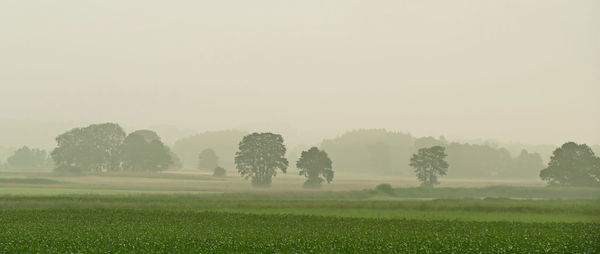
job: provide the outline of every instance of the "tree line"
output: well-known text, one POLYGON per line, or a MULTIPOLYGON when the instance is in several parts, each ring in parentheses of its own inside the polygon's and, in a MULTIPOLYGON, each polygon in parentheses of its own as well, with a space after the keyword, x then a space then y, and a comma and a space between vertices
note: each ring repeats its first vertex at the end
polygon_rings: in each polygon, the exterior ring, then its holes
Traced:
MULTIPOLYGON (((162 143, 161 138, 152 130, 138 130, 127 134, 117 123, 103 123, 72 129, 56 137, 57 146, 49 155, 43 150, 24 147, 18 150, 8 160, 8 164, 24 168, 42 165, 53 165, 55 171, 61 173, 93 173, 122 171, 139 172, 157 172, 182 167, 178 156, 162 143)), ((282 135, 271 133, 252 133, 244 136, 238 144, 234 159, 235 167, 242 177, 250 180, 253 186, 262 187, 271 186, 272 178, 280 171, 286 174, 289 164, 282 135)), ((568 142, 555 150, 546 168, 537 167, 538 177, 552 185, 583 186, 600 186, 600 160, 588 145, 568 142)), ((425 138, 414 140, 414 146, 418 148, 405 163, 413 170, 414 174, 423 186, 431 187, 439 183, 438 178, 454 171, 459 171, 464 165, 454 163, 450 158, 450 151, 457 152, 456 143, 449 143, 442 139, 425 138)), ((306 177, 304 188, 319 188, 324 182, 331 183, 334 177, 333 162, 339 154, 331 158, 328 150, 314 146, 302 152, 295 164, 299 174, 306 177)), ((215 176, 224 176, 227 170, 219 165, 219 158, 214 150, 206 148, 197 155, 199 169, 213 170, 215 176)), ((529 163, 538 157, 524 151, 510 162, 530 168, 529 163)), ((385 150, 391 147, 381 142, 368 147, 372 150, 385 150)), ((389 141, 393 143, 407 137, 400 135, 389 141)), ((381 153, 378 157, 392 159, 390 153, 381 153)), ((324 147, 336 148, 328 140, 324 147)), ((349 142, 342 136, 338 143, 349 142)), ((354 139, 354 145, 360 147, 361 143, 354 139)), ((494 155, 494 149, 487 150, 494 155)), ((483 156, 477 160, 490 158, 483 156)), ((461 156, 467 156, 472 154, 466 153, 461 156)), ((368 133, 378 135, 382 133, 368 133)))

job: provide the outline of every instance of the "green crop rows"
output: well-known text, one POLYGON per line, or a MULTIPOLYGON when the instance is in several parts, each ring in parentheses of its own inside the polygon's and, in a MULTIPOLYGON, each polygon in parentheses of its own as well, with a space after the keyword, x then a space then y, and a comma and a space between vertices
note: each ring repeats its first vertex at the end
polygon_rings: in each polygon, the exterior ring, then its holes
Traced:
POLYGON ((46 210, 0 210, 0 253, 204 253, 414 253, 597 253, 600 249, 600 225, 593 223, 535 223, 438 221, 416 220, 392 220, 368 218, 346 218, 311 216, 275 215, 256 215, 229 213, 164 210, 104 209, 50 209, 46 210))

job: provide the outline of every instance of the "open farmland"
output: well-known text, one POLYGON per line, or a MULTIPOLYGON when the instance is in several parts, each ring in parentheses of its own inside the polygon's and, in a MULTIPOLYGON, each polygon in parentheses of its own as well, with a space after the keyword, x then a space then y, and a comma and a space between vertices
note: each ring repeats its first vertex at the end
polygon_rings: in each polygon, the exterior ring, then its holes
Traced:
POLYGON ((367 181, 358 181, 359 177, 341 175, 337 181, 323 190, 305 190, 300 187, 302 179, 292 175, 278 176, 279 182, 270 189, 255 189, 238 177, 213 177, 205 174, 185 173, 73 176, 68 177, 42 173, 32 174, 8 173, 0 174, 0 253, 7 253, 250 253, 530 253, 598 253, 600 240, 600 191, 596 188, 549 188, 530 183, 508 185, 498 181, 494 182, 459 180, 449 181, 438 188, 418 188, 409 178, 377 178, 367 181), (387 191, 373 189, 380 182, 389 182, 398 187, 387 191))
POLYGON ((328 216, 268 215, 162 210, 78 209, 59 209, 55 210, 6 210, 0 212, 0 252, 13 253, 33 253, 37 252, 52 253, 106 253, 110 252, 163 253, 185 252, 190 253, 372 253, 376 252, 397 253, 595 253, 599 250, 598 234, 600 228, 599 224, 581 223, 528 223, 506 222, 471 222, 444 220, 408 220, 365 218, 343 218, 328 216))

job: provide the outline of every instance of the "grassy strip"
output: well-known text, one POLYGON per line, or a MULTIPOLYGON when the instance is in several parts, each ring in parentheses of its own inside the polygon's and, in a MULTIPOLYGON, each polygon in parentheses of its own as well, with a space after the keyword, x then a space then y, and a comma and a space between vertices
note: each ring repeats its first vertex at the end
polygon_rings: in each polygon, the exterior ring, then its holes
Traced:
POLYGON ((378 218, 449 219, 492 221, 497 220, 534 222, 539 221, 574 222, 578 221, 587 222, 600 221, 600 200, 522 200, 500 199, 452 199, 430 200, 380 201, 354 201, 340 200, 336 201, 316 200, 218 200, 211 199, 218 195, 84 195, 62 196, 3 196, 0 200, 0 209, 59 209, 63 208, 76 209, 96 208, 113 209, 134 209, 201 210, 277 214, 309 214, 334 216, 378 218))

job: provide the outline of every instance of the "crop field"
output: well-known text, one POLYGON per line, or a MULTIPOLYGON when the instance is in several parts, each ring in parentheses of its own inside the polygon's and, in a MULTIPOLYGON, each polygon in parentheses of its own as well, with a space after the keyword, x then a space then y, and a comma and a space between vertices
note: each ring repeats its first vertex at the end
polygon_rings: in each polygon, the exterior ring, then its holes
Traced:
POLYGON ((598 233, 600 228, 599 224, 579 223, 528 223, 506 222, 467 222, 444 220, 392 220, 369 218, 342 218, 326 216, 268 215, 183 211, 100 209, 60 209, 56 210, 5 210, 0 212, 0 253, 123 253, 127 252, 146 253, 293 253, 372 253, 376 252, 397 253, 595 253, 599 251, 598 233))
POLYGON ((353 179, 339 179, 346 186, 340 189, 304 190, 294 187, 276 186, 272 189, 246 189, 239 187, 228 189, 232 185, 249 184, 236 178, 214 178, 210 176, 153 175, 139 176, 89 176, 67 177, 13 174, 0 176, 0 253, 600 253, 600 191, 596 188, 550 188, 531 185, 481 187, 478 183, 434 188, 418 188, 392 181, 402 187, 384 191, 373 189, 374 182, 359 183, 353 179))

